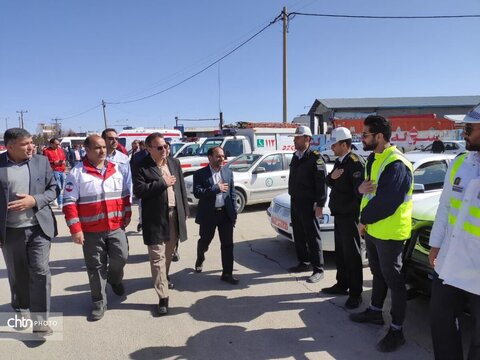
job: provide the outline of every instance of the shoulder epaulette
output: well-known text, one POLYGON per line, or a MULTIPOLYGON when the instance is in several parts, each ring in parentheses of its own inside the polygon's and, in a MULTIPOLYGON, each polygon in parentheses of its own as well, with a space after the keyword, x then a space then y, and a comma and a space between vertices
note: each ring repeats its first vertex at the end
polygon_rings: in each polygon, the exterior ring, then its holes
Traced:
POLYGON ((350 153, 350 157, 354 162, 358 162, 359 160, 359 159, 358 155, 354 153, 350 153))

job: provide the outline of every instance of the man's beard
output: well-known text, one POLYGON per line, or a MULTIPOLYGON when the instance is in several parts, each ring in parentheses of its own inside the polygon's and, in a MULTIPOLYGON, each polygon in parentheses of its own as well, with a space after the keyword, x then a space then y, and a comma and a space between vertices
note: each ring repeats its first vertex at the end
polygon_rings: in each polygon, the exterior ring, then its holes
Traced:
POLYGON ((480 144, 473 144, 468 141, 466 141, 466 150, 471 151, 480 151, 480 144))
POLYGON ((376 146, 377 148, 378 143, 374 142, 370 144, 367 144, 363 143, 363 150, 366 151, 371 151, 375 150, 376 146))

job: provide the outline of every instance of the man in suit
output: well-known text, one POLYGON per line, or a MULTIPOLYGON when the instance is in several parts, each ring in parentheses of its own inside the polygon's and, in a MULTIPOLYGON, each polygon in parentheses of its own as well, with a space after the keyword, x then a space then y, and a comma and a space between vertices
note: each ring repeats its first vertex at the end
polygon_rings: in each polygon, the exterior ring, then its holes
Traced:
POLYGON ((163 315, 168 313, 169 302, 168 289, 174 288, 169 279, 168 275, 173 253, 178 240, 183 241, 187 239, 186 221, 189 213, 185 185, 179 160, 168 157, 168 146, 162 134, 158 133, 152 133, 146 139, 146 143, 149 154, 141 160, 134 173, 134 195, 142 200, 142 205, 141 209, 142 215, 143 237, 144 243, 148 246, 148 250, 154 287, 159 297, 158 314, 163 315))
MULTIPOLYGON (((15 128, 5 130, 4 139, 8 151, 0 155, 0 181, 1 185, 0 196, 0 241, 7 269, 11 293, 11 305, 17 311, 22 312, 30 310, 34 314, 31 320, 46 321, 50 308, 51 276, 48 262, 51 243, 51 239, 57 235, 57 229, 55 217, 49 205, 58 195, 59 191, 49 161, 46 157, 33 153, 34 146, 31 135, 25 129, 15 128)), ((35 325, 32 332, 42 335, 51 335, 52 329, 47 325, 35 325)))
POLYGON ((197 245, 197 257, 195 265, 195 271, 199 273, 203 270, 203 263, 205 259, 205 254, 214 236, 216 228, 218 229, 221 245, 221 253, 223 270, 221 280, 234 285, 238 284, 239 280, 232 275, 233 271, 233 230, 237 217, 235 192, 232 171, 228 168, 222 166, 225 160, 224 150, 220 147, 213 147, 208 150, 209 165, 195 172, 193 176, 194 196, 199 199, 196 218, 196 223, 200 224, 200 238, 197 245))

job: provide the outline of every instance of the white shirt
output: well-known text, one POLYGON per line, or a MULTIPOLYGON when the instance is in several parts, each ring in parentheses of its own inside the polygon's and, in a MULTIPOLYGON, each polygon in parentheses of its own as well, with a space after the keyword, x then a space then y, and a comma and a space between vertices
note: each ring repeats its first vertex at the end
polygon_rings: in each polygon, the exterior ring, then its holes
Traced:
POLYGON ((480 207, 480 153, 470 151, 455 174, 455 178, 460 178, 460 183, 454 186, 457 192, 462 192, 462 204, 454 226, 448 226, 448 216, 450 209, 450 200, 452 196, 453 187, 450 181, 452 166, 448 169, 445 179, 443 190, 429 241, 429 246, 440 248, 436 261, 435 270, 446 284, 480 295, 480 238, 463 231, 463 225, 469 214, 469 207, 480 207))
MULTIPOLYGON (((222 182, 221 171, 221 167, 219 171, 216 171, 209 165, 211 171, 214 184, 218 184, 218 183, 222 182)), ((223 207, 225 204, 225 202, 223 198, 223 194, 220 190, 220 193, 216 194, 215 205, 216 208, 223 207)))
POLYGON ((131 194, 133 194, 133 186, 130 165, 128 156, 118 150, 114 150, 111 154, 107 154, 106 159, 108 161, 115 163, 119 165, 119 170, 124 177, 127 184, 128 184, 128 188, 131 194))

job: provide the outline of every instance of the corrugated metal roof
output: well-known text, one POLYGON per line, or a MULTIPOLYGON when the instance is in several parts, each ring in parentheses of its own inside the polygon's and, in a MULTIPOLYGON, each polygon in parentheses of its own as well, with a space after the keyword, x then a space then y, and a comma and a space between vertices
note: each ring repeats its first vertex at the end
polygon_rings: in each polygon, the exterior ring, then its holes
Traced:
POLYGON ((440 96, 436 97, 408 97, 386 98, 360 98, 316 99, 326 107, 331 109, 366 108, 406 108, 429 107, 476 106, 480 101, 480 96, 440 96))

